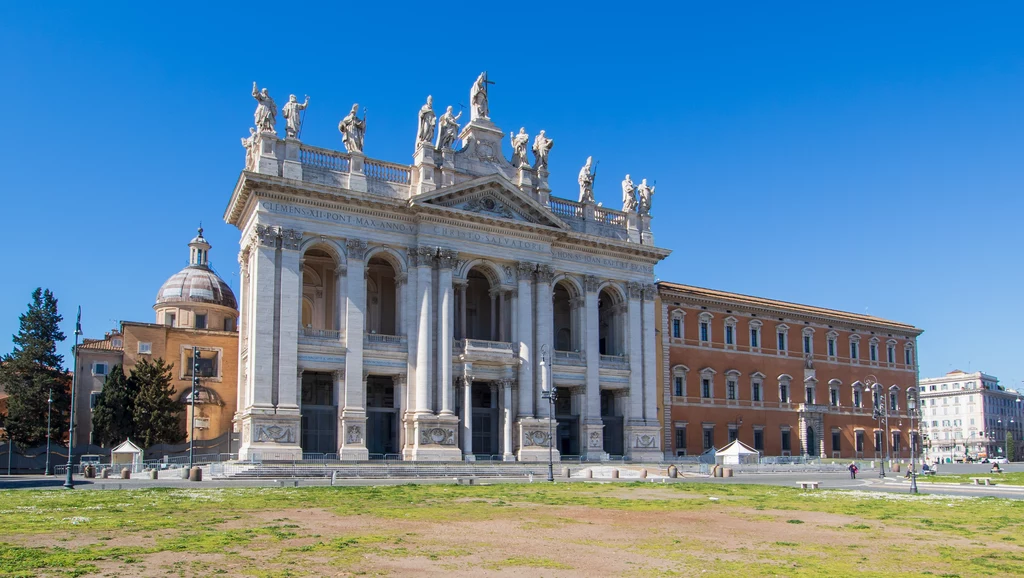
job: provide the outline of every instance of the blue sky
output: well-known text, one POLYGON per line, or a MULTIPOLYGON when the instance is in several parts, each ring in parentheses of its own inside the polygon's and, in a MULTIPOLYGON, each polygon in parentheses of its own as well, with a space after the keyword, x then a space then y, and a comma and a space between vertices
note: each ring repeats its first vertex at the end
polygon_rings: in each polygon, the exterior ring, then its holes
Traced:
POLYGON ((213 267, 236 289, 238 234, 221 217, 245 157, 239 141, 252 123, 254 79, 282 105, 290 92, 311 97, 302 140, 340 150, 337 123, 354 101, 368 107, 367 155, 410 163, 418 109, 430 93, 439 112, 448 104, 466 103, 474 76, 486 68, 492 77, 491 116, 507 133, 524 125, 531 136, 543 128, 556 142, 550 162, 554 195, 574 197, 576 173, 589 154, 600 160, 596 199, 617 207, 622 174, 658 181, 653 211, 656 242, 675 251, 655 272, 662 279, 876 315, 918 325, 922 375, 934 376, 956 368, 988 371, 1012 387, 1022 384, 1021 336, 1013 313, 1022 286, 1020 226, 1024 172, 1024 45, 1019 34, 1024 8, 1016 4, 910 3, 694 3, 611 5, 479 3, 472 10, 435 5, 276 3, 171 3, 143 9, 140 3, 3 3, 0 7, 0 88, 7 98, 0 150, 0 221, 6 234, 5 282, 0 285, 0 336, 11 335, 36 285, 55 290, 71 333, 75 305, 83 305, 85 335, 97 337, 121 320, 153 321, 152 303, 159 285, 187 262, 186 244, 201 219, 211 242, 213 267))

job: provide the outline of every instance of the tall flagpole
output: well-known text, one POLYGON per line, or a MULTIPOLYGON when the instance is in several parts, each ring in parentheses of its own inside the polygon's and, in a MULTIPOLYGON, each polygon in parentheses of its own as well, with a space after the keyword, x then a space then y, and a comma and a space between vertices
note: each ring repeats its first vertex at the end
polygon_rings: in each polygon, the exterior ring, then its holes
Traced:
POLYGON ((75 343, 73 351, 73 359, 74 359, 69 426, 69 434, 68 455, 66 479, 63 487, 70 489, 74 489, 72 455, 73 457, 75 425, 75 410, 78 368, 77 362, 79 337, 82 333, 81 326, 81 306, 79 306, 77 315, 75 331, 75 343))

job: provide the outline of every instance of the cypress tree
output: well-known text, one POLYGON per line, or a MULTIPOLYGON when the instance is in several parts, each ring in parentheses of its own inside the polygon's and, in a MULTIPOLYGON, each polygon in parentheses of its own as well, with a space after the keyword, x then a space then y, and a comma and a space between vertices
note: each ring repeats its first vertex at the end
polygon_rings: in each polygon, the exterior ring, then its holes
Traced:
POLYGON ((3 417, 8 436, 20 445, 31 447, 46 443, 48 399, 52 388, 53 399, 51 431, 55 440, 60 440, 68 429, 71 377, 63 368, 63 356, 57 353, 57 343, 66 339, 59 327, 62 318, 57 309, 57 301, 50 290, 37 289, 33 293, 27 312, 21 315, 19 331, 13 336, 14 350, 0 361, 0 384, 8 395, 8 414, 3 417))
POLYGON ((106 379, 102 390, 97 399, 92 418, 94 442, 101 445, 115 445, 129 439, 137 439, 134 419, 135 411, 135 401, 138 391, 137 382, 125 375, 121 363, 111 369, 106 379))
POLYGON ((172 372, 173 364, 166 364, 161 357, 154 361, 142 360, 132 369, 130 379, 136 383, 137 390, 134 415, 135 433, 138 441, 145 449, 161 443, 173 444, 185 440, 185 433, 180 414, 184 411, 184 404, 173 398, 172 372))

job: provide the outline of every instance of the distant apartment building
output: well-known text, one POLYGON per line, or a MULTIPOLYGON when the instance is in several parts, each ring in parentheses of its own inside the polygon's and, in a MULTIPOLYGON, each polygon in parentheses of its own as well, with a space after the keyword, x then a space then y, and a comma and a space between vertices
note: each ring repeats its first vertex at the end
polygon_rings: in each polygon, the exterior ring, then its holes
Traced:
POLYGON ((1000 386, 997 377, 980 372, 968 373, 956 369, 943 377, 920 379, 920 394, 922 406, 922 430, 926 459, 944 461, 1006 457, 1006 436, 1009 431, 1017 442, 1024 440, 1024 398, 1019 392, 1000 386))
POLYGON ((914 399, 917 376, 916 339, 923 331, 913 326, 870 316, 678 284, 658 283, 661 315, 661 355, 663 440, 667 456, 699 454, 737 439, 768 456, 816 456, 850 458, 910 458, 910 438, 917 426, 907 413, 908 401, 914 399))

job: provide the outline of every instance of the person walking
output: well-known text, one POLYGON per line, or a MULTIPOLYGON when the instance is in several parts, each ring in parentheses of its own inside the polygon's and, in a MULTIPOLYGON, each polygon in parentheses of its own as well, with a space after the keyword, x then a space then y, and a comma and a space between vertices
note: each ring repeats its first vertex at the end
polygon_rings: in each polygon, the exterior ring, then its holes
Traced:
POLYGON ((851 479, 856 479, 856 475, 858 471, 858 468, 855 462, 851 462, 848 467, 850 474, 851 479))

